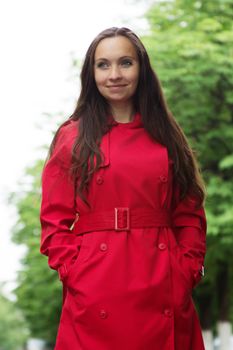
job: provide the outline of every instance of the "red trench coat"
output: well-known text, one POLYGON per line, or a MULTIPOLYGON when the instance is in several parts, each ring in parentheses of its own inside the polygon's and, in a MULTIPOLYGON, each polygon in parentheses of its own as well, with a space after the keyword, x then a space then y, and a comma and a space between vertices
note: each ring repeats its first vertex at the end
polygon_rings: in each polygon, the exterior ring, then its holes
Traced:
POLYGON ((43 187, 41 213, 42 232, 41 253, 48 255, 50 267, 58 270, 66 295, 63 305, 55 350, 200 350, 204 349, 200 326, 191 296, 192 289, 201 278, 205 249, 206 222, 203 208, 196 210, 194 201, 189 198, 185 201, 178 201, 179 188, 173 182, 173 163, 168 157, 167 149, 163 146, 151 139, 143 127, 140 116, 136 114, 133 122, 125 124, 114 122, 111 130, 103 137, 101 146, 104 156, 101 168, 95 173, 90 183, 87 197, 90 204, 89 208, 78 196, 75 198, 73 186, 68 173, 71 157, 71 148, 77 133, 77 122, 70 121, 60 129, 54 152, 44 168, 42 179, 43 187))

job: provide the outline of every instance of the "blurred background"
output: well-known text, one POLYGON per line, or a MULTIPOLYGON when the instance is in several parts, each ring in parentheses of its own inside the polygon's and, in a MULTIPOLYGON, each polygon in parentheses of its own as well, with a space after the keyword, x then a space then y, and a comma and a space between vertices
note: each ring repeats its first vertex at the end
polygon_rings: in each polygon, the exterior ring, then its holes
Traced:
POLYGON ((127 26, 140 36, 150 55, 152 64, 160 79, 170 108, 184 130, 197 154, 207 188, 208 195, 206 205, 208 223, 207 252, 205 267, 206 273, 204 279, 194 291, 193 295, 200 318, 207 350, 233 350, 232 330, 233 316, 233 93, 233 0, 116 0, 86 0, 82 2, 75 0, 8 0, 0 2, 0 41, 1 45, 0 68, 1 115, 0 142, 1 169, 0 176, 0 209, 1 217, 0 242, 0 350, 32 350, 53 349, 61 308, 61 286, 56 273, 47 267, 47 259, 39 254, 40 231, 39 216, 40 196, 40 175, 49 144, 58 125, 72 114, 79 94, 79 74, 85 52, 93 38, 103 29, 113 26, 127 26))

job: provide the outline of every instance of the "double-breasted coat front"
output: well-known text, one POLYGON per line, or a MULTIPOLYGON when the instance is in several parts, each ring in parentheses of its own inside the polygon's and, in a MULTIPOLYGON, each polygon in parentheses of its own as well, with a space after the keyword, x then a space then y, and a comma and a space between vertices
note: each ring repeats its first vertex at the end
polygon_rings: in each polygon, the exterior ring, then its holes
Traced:
POLYGON ((42 186, 41 222, 42 226, 41 253, 48 255, 50 267, 57 270, 63 283, 65 295, 55 349, 60 350, 198 350, 204 349, 199 323, 191 296, 192 289, 201 278, 205 249, 206 222, 203 208, 197 209, 193 198, 179 199, 179 187, 173 180, 173 164, 165 147, 153 140, 145 130, 140 115, 136 114, 132 123, 123 123, 113 122, 111 130, 103 136, 101 144, 103 159, 101 166, 93 175, 86 194, 89 206, 75 193, 69 171, 71 159, 71 150, 78 131, 78 121, 69 121, 60 129, 54 150, 43 171, 42 186))

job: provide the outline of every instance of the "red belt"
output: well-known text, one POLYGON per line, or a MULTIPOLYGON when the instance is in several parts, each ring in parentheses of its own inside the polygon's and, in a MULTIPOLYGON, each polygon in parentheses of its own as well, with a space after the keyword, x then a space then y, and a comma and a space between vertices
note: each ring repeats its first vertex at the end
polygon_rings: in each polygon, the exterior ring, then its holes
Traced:
POLYGON ((121 208, 117 207, 110 211, 93 212, 78 215, 71 231, 78 235, 84 233, 94 231, 110 230, 121 231, 128 231, 132 228, 154 227, 165 226, 171 226, 170 218, 170 214, 167 210, 162 209, 158 211, 151 209, 139 209, 121 208))

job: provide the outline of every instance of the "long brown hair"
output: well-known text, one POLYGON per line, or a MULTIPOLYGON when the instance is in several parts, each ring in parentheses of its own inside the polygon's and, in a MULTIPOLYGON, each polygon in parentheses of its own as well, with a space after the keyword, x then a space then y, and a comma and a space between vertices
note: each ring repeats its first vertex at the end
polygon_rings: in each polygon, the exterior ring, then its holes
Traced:
MULTIPOLYGON (((101 163, 102 157, 99 146, 103 135, 109 130, 108 119, 110 112, 110 107, 105 99, 99 92, 96 86, 94 75, 94 59, 95 51, 99 42, 105 38, 120 36, 128 38, 135 47, 138 57, 140 69, 138 85, 134 97, 134 110, 141 114, 145 130, 156 140, 163 145, 167 147, 169 156, 174 161, 174 177, 180 186, 180 195, 182 199, 189 193, 196 197, 199 204, 203 203, 205 196, 204 186, 195 157, 182 130, 169 110, 166 103, 159 80, 150 63, 149 57, 144 46, 136 34, 127 28, 122 28, 112 27, 101 32, 92 42, 87 51, 81 72, 81 92, 74 112, 69 118, 73 120, 79 120, 78 125, 79 129, 77 138, 72 151, 72 172, 76 186, 77 193, 85 200, 84 192, 88 188, 88 184, 94 171, 96 171, 101 163)), ((51 146, 52 151, 56 138, 56 134, 51 146)))

